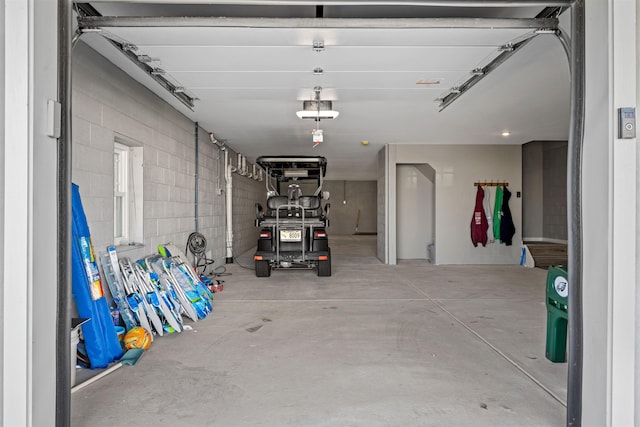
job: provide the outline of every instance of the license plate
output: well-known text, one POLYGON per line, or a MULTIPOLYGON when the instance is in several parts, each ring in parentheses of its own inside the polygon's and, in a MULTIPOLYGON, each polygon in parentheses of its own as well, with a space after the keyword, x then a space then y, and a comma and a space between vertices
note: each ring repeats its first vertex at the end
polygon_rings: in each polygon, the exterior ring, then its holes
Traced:
POLYGON ((280 240, 283 241, 301 241, 301 230, 280 230, 280 240))

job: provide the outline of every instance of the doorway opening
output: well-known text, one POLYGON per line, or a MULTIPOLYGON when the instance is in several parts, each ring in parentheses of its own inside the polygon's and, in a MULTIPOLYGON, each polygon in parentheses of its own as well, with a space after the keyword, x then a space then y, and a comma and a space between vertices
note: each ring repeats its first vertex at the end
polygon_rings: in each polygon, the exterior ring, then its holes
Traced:
POLYGON ((435 249, 435 206, 436 200, 435 169, 428 164, 398 164, 396 170, 396 191, 397 196, 396 213, 396 237, 397 259, 424 259, 436 264, 435 249))

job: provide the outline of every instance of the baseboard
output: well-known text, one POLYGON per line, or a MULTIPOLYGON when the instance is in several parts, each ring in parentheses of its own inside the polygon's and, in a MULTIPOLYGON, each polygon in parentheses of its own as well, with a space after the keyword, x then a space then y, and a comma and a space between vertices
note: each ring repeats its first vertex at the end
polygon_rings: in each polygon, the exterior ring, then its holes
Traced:
POLYGON ((562 244, 566 244, 569 242, 566 240, 549 238, 539 237, 523 237, 522 240, 524 242, 540 242, 551 243, 562 244))

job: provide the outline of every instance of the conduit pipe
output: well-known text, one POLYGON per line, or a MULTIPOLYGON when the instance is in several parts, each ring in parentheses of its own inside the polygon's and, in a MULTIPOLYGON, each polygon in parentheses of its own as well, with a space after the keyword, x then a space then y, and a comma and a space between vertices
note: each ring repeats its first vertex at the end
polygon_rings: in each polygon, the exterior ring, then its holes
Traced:
POLYGON ((199 232, 198 210, 199 200, 199 173, 198 169, 199 159, 199 129, 198 131, 199 125, 197 121, 195 123, 195 204, 194 208, 195 232, 199 232))
POLYGON ((229 157, 228 150, 224 150, 225 166, 225 194, 226 216, 226 264, 233 264, 233 240, 232 193, 233 186, 232 185, 232 173, 237 170, 231 165, 229 157))
POLYGON ((213 132, 209 132, 210 142, 215 145, 218 149, 218 156, 217 160, 218 166, 216 194, 221 196, 222 191, 220 184, 223 176, 223 169, 220 163, 221 158, 220 155, 220 151, 226 151, 225 143, 218 140, 214 136, 213 132))

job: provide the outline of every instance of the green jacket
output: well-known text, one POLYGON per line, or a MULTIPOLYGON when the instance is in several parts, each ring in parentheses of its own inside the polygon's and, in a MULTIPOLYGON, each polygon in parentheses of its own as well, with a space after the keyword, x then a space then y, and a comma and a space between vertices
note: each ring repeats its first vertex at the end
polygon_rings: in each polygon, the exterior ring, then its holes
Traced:
POLYGON ((499 186, 496 189, 496 193, 494 206, 493 217, 493 233, 496 240, 500 240, 500 227, 502 215, 503 193, 503 187, 499 186))

